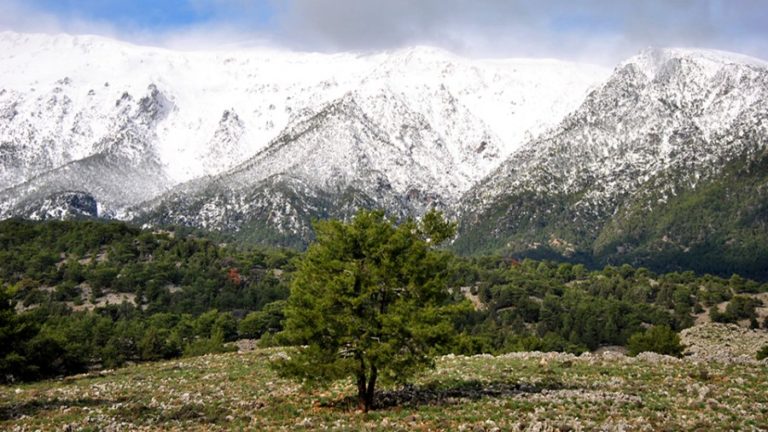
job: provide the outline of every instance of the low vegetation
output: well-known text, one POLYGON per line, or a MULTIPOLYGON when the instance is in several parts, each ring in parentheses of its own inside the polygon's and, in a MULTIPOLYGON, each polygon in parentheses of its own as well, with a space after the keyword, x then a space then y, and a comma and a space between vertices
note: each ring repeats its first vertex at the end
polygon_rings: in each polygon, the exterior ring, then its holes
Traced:
POLYGON ((357 410, 356 386, 352 379, 338 380, 321 389, 311 390, 279 377, 269 365, 275 358, 293 355, 293 351, 273 348, 244 353, 219 354, 178 360, 148 363, 58 380, 0 387, 0 429, 11 431, 34 430, 326 430, 453 430, 457 431, 538 430, 760 430, 768 428, 768 379, 764 363, 726 363, 643 354, 635 358, 615 354, 574 356, 570 354, 515 353, 498 356, 444 356, 436 359, 436 368, 414 378, 407 386, 382 386, 376 410, 364 415, 357 410))

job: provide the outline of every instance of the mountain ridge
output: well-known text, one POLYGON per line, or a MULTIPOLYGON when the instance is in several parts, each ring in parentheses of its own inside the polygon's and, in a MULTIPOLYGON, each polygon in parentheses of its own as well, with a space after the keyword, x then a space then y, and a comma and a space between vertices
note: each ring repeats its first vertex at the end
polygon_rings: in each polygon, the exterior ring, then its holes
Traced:
MULTIPOLYGON (((587 97, 584 104, 558 126, 515 154, 464 196, 463 207, 464 245, 460 234, 458 247, 470 252, 482 246, 481 233, 489 231, 488 242, 515 254, 544 248, 557 255, 580 252, 586 255, 596 254, 590 243, 600 238, 603 245, 610 242, 601 230, 620 212, 645 194, 655 198, 645 206, 661 207, 680 190, 695 190, 698 185, 716 180, 727 164, 739 160, 758 162, 768 143, 768 129, 765 121, 768 116, 768 68, 732 62, 730 57, 722 58, 718 67, 712 67, 712 58, 701 59, 697 52, 670 50, 673 54, 649 78, 637 64, 646 58, 639 56, 619 65, 610 79, 587 97), (472 225, 481 221, 487 226, 474 234, 472 225)), ((683 245, 681 258, 690 245, 683 245)), ((627 250, 631 243, 618 247, 627 250)), ((624 253, 618 249, 613 257, 624 253)), ((602 256, 609 255, 600 247, 602 256)), ((658 233, 662 237, 674 233, 658 233)), ((655 217, 652 211, 645 216, 655 217)))
MULTIPOLYGON (((0 186, 0 217, 93 217, 91 199, 101 215, 148 225, 178 224, 233 233, 242 238, 302 246, 312 239, 312 219, 350 216, 357 207, 378 207, 397 218, 416 217, 434 206, 460 221, 454 248, 465 253, 497 252, 604 262, 639 259, 639 265, 668 238, 679 238, 658 226, 693 228, 683 220, 637 231, 638 213, 649 219, 683 217, 664 208, 681 194, 694 201, 704 190, 721 191, 718 200, 731 202, 716 184, 729 179, 739 185, 739 196, 760 185, 761 179, 738 166, 761 166, 768 130, 768 63, 756 58, 712 50, 672 48, 649 49, 618 64, 611 73, 598 67, 548 60, 518 59, 473 60, 423 45, 384 53, 305 54, 255 50, 186 52, 141 47, 95 38, 2 35, 0 45, 9 48, 0 57, 0 77, 11 77, 0 91, 0 178, 7 187, 0 186), (24 76, 37 57, 55 65, 67 54, 75 65, 24 76), (116 76, 101 84, 103 67, 132 68, 133 76, 116 76), (103 65, 86 67, 95 55, 104 56, 103 65), (751 183, 736 180, 751 175, 751 183)), ((735 233, 750 227, 763 232, 760 211, 725 209, 717 214, 733 220, 733 211, 754 214, 757 219, 726 225, 735 233)), ((692 243, 698 235, 686 235, 677 255, 702 248, 692 243)), ((743 242, 743 235, 717 231, 724 242, 743 242)))

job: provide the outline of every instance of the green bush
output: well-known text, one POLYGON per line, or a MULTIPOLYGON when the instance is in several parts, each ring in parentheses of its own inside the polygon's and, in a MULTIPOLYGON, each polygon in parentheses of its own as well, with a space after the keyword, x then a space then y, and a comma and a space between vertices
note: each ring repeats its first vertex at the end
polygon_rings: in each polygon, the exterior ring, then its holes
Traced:
POLYGON ((763 360, 767 358, 768 358, 768 345, 765 345, 758 351, 756 356, 757 360, 763 360))
POLYGON ((682 352, 683 348, 680 342, 679 335, 672 330, 667 326, 654 326, 644 331, 636 333, 631 336, 628 342, 628 347, 630 355, 634 356, 642 352, 653 352, 661 354, 676 356, 680 356, 682 352))
POLYGON ((285 301, 277 301, 266 305, 263 310, 249 313, 239 324, 238 330, 240 337, 247 338, 257 339, 266 333, 276 333, 282 330, 282 322, 284 318, 283 310, 285 306, 285 301))
POLYGON ((744 319, 756 318, 756 308, 762 306, 762 301, 755 298, 737 295, 733 297, 727 306, 725 313, 731 317, 734 321, 744 319))
POLYGON ((187 345, 184 349, 183 355, 186 357, 198 356, 211 353, 221 353, 235 351, 237 347, 228 346, 224 345, 224 336, 223 331, 218 330, 209 338, 201 338, 194 341, 187 345))

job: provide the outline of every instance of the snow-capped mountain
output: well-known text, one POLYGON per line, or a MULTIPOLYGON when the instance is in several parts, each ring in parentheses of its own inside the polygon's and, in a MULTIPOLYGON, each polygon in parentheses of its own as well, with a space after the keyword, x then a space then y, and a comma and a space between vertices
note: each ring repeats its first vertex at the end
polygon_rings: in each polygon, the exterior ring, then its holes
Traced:
MULTIPOLYGON (((607 73, 600 67, 547 60, 469 60, 438 49, 423 47, 371 54, 330 54, 296 53, 262 49, 204 52, 189 52, 137 46, 96 36, 41 35, 0 32, 0 188, 4 202, 0 208, 1 215, 27 214, 42 201, 63 193, 83 193, 96 200, 103 214, 126 218, 125 208, 156 197, 176 185, 201 177, 219 175, 245 162, 321 112, 346 101, 355 101, 370 123, 400 151, 407 145, 414 163, 432 173, 419 178, 418 188, 452 201, 527 140, 550 127, 580 103, 587 91, 607 73), (450 170, 452 179, 441 178, 450 170)), ((377 165, 402 193, 408 164, 400 165, 397 153, 388 153, 377 165)), ((342 129, 361 127, 351 116, 349 126, 342 119, 322 135, 328 140, 355 135, 342 129)), ((358 173, 340 163, 338 167, 352 183, 358 173)), ((315 188, 317 179, 306 178, 315 188)))
MULTIPOLYGON (((658 252, 672 246, 685 253, 713 238, 707 229, 691 228, 702 221, 702 215, 682 213, 674 216, 664 212, 676 205, 692 207, 694 194, 720 180, 727 169, 744 170, 765 158, 768 145, 768 64, 755 59, 717 51, 660 49, 646 51, 620 64, 606 82, 590 93, 580 108, 565 118, 560 124, 511 155, 503 164, 465 195, 462 203, 463 221, 458 247, 468 250, 486 250, 500 247, 515 251, 545 250, 567 255, 617 256, 631 254, 640 241, 658 252)), ((742 228, 755 223, 764 226, 768 219, 759 215, 757 220, 743 221, 742 228)), ((718 200, 723 203, 737 187, 735 180, 718 200)), ((764 183, 752 191, 753 196, 764 193, 768 185, 764 183)), ((724 243, 734 234, 722 233, 724 243)), ((722 215, 737 208, 718 210, 722 215)))
MULTIPOLYGON (((41 218, 55 217, 59 214, 70 214, 53 208, 42 213, 38 207, 52 201, 57 201, 56 197, 62 195, 67 196, 74 192, 97 202, 98 215, 116 217, 115 211, 162 192, 172 184, 165 174, 153 145, 156 139, 155 130, 174 108, 174 104, 165 97, 154 85, 150 85, 145 96, 135 101, 127 92, 116 102, 111 134, 106 135, 93 144, 93 153, 83 158, 67 162, 38 174, 26 181, 0 191, 0 213, 41 218)), ((27 143, 17 141, 21 153, 29 148, 27 143)), ((18 156, 12 145, 7 153, 12 159, 18 156)))
MULTIPOLYGON (((344 216, 360 206, 385 208, 389 213, 404 216, 418 214, 433 206, 444 208, 455 203, 460 194, 475 182, 484 166, 490 165, 499 155, 498 139, 486 134, 476 140, 465 140, 450 148, 441 134, 432 128, 423 115, 411 109, 402 97, 392 92, 377 91, 374 95, 353 91, 286 129, 272 144, 244 163, 214 178, 197 180, 180 186, 147 206, 153 214, 148 220, 238 231, 244 222, 272 221, 271 226, 287 236, 308 232, 313 217, 344 216), (287 195, 273 193, 276 180, 287 195), (317 202, 308 206, 308 200, 317 202), (320 196, 328 197, 318 202, 320 196), (377 118, 376 113, 385 113, 377 118)), ((483 124, 452 98, 446 97, 432 104, 444 103, 456 119, 483 124)))
POLYGON ((725 272, 741 268, 756 274, 768 267, 768 206, 768 67, 764 61, 729 53, 705 50, 650 49, 619 64, 612 72, 599 67, 551 60, 475 60, 425 46, 380 53, 314 54, 258 49, 193 52, 136 46, 99 37, 31 35, 0 32, 0 217, 19 216, 34 218, 112 217, 150 225, 178 224, 233 233, 249 241, 301 245, 311 238, 311 219, 348 216, 360 207, 384 208, 394 216, 417 216, 430 207, 439 207, 460 220, 460 233, 453 246, 463 252, 503 250, 509 253, 568 257, 585 261, 646 263, 655 259, 667 265, 725 272))

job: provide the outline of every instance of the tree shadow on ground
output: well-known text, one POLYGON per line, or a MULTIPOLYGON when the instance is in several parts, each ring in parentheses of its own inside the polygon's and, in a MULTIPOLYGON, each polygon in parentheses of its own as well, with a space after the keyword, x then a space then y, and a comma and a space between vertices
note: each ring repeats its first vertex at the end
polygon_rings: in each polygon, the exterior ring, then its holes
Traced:
POLYGON ((75 407, 92 407, 104 405, 113 404, 120 401, 112 399, 90 398, 78 398, 74 399, 62 398, 53 398, 55 399, 32 400, 20 403, 4 403, 0 405, 0 421, 4 421, 16 419, 22 416, 28 416, 32 417, 43 411, 56 411, 64 408, 75 407))
MULTIPOLYGON (((495 381, 486 382, 477 380, 462 380, 448 384, 436 381, 427 383, 419 386, 407 385, 395 390, 385 390, 376 393, 374 408, 378 410, 399 407, 415 407, 427 405, 445 406, 454 405, 485 398, 504 398, 519 395, 540 393, 545 390, 560 390, 568 388, 561 382, 557 380, 551 380, 536 384, 495 381)), ((348 396, 342 399, 320 405, 328 407, 348 410, 357 408, 358 401, 356 396, 348 396)))
POLYGON ((130 403, 123 406, 114 412, 114 416, 128 422, 139 422, 150 419, 160 424, 171 422, 191 422, 203 424, 213 424, 225 422, 227 416, 231 414, 226 408, 215 405, 208 405, 200 403, 187 403, 177 407, 170 407, 166 409, 155 407, 151 407, 141 403, 130 403))

